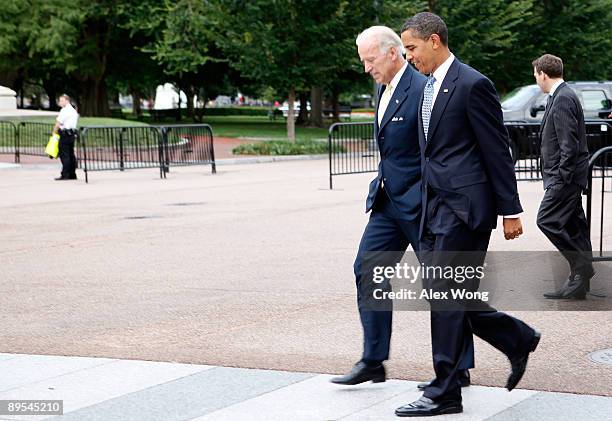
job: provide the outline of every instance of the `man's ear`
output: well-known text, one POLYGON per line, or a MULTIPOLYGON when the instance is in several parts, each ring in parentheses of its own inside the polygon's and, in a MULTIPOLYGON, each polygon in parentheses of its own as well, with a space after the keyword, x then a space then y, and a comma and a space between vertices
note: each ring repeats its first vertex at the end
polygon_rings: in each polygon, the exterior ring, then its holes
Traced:
POLYGON ((394 60, 395 60, 400 56, 399 52, 398 52, 396 47, 392 46, 393 47, 390 47, 389 51, 392 51, 393 59, 394 60))
POLYGON ((441 40, 438 34, 432 34, 430 38, 433 44, 432 44, 434 51, 442 46, 442 44, 441 40))

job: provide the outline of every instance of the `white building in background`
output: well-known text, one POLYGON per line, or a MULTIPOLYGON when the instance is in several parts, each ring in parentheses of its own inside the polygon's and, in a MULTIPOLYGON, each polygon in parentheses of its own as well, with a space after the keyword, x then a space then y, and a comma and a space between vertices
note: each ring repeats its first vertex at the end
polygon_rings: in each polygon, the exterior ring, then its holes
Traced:
MULTIPOLYGON (((176 90, 173 84, 167 82, 166 84, 157 86, 154 101, 153 109, 157 110, 170 109, 174 109, 178 108, 179 95, 176 90)), ((239 91, 235 99, 230 96, 224 95, 217 96, 214 100, 208 101, 207 106, 218 107, 231 106, 235 104, 244 105, 263 105, 263 101, 259 100, 254 100, 243 96, 239 91), (242 102, 239 98, 243 98, 242 102)), ((125 95, 119 94, 119 104, 124 108, 131 108, 133 103, 132 95, 125 95)), ((185 93, 181 89, 180 93, 181 103, 181 108, 187 108, 187 98, 185 93)), ((202 107, 205 105, 198 102, 198 96, 193 96, 194 107, 202 107)), ((141 106, 145 109, 149 109, 149 105, 147 99, 141 99, 141 106)), ((299 104, 297 109, 299 110, 299 104)))
MULTIPOLYGON (((157 110, 162 109, 169 109, 178 108, 179 96, 173 84, 167 83, 166 84, 157 86, 154 104, 153 108, 157 110)), ((186 108, 186 104, 187 100, 185 93, 182 91, 180 91, 181 108, 186 108)), ((194 97, 194 105, 196 100, 194 97)))
POLYGON ((16 92, 11 89, 6 87, 0 86, 0 109, 6 110, 8 109, 13 110, 17 109, 16 92))

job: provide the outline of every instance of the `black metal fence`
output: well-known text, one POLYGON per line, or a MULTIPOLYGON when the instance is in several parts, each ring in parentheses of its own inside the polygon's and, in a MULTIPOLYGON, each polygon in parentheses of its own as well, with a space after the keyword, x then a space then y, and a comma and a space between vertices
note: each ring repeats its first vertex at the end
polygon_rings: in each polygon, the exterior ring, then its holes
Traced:
POLYGON ((106 126, 84 127, 81 132, 79 154, 87 183, 89 179, 88 173, 92 171, 98 171, 121 170, 143 168, 159 168, 160 178, 165 178, 171 166, 201 165, 210 164, 212 168, 212 172, 216 174, 216 165, 214 155, 214 145, 212 129, 208 124, 197 125, 145 126, 128 126, 110 127, 106 126))
POLYGON ((88 172, 95 171, 123 170, 141 168, 160 168, 160 177, 164 176, 161 164, 163 158, 161 132, 159 128, 151 126, 126 126, 120 127, 94 126, 92 127, 85 127, 81 130, 79 151, 86 180, 88 183, 88 172))
MULTIPOLYGON (((372 122, 364 122, 360 123, 337 123, 332 125, 329 130, 328 140, 329 146, 329 179, 330 189, 333 189, 333 176, 377 171, 380 157, 378 147, 373 135, 374 127, 372 122)), ((510 142, 510 151, 514 161, 517 180, 541 180, 540 163, 540 155, 538 143, 540 123, 508 122, 504 124, 508 131, 510 142)), ((606 121, 587 121, 586 126, 588 147, 592 153, 603 147, 612 146, 612 125, 606 121)))
POLYGON ((0 121, 0 154, 10 154, 15 155, 15 161, 18 162, 16 153, 17 149, 17 128, 13 122, 7 121, 0 121))
POLYGON ((216 166, 214 154, 212 127, 206 124, 198 124, 196 125, 171 125, 162 127, 162 137, 165 169, 168 170, 170 166, 202 165, 211 164, 212 173, 216 173, 216 166))
POLYGON ((515 123, 511 122, 505 124, 509 137, 510 145, 509 145, 515 168, 515 172, 517 180, 541 180, 540 156, 538 144, 539 124, 515 123))
MULTIPOLYGON (((505 122, 505 125, 508 131, 510 142, 510 150, 515 162, 515 169, 517 180, 541 180, 540 163, 540 153, 538 143, 538 138, 540 127, 540 123, 505 122)), ((606 146, 612 146, 612 125, 605 121, 595 121, 586 121, 586 126, 587 144, 590 152, 592 153, 606 146)))
MULTIPOLYGON (((598 239, 598 244, 593 244, 594 254, 594 260, 599 261, 612 261, 612 255, 604 255, 604 246, 611 247, 612 241, 605 242, 606 235, 612 237, 612 233, 605 234, 605 221, 609 219, 609 215, 606 219, 605 208, 605 200, 607 196, 612 195, 612 146, 608 146, 600 149, 591 156, 589 163, 589 174, 587 194, 587 220, 590 232, 592 234, 594 225, 599 226, 599 228, 595 238, 598 239), (599 206, 599 211, 595 218, 593 216, 593 208, 599 206), (599 189, 599 194, 595 195, 597 189, 599 189), (595 199, 598 203, 594 203, 595 199)), ((610 229, 610 224, 608 224, 608 229, 610 229)))
POLYGON ((377 172, 380 159, 378 146, 374 136, 374 126, 372 122, 360 122, 358 123, 336 123, 331 125, 329 129, 328 141, 329 159, 329 181, 330 189, 333 189, 333 176, 339 175, 372 172, 377 172))
POLYGON ((21 155, 40 156, 46 157, 45 148, 53 131, 54 124, 49 123, 31 122, 20 122, 17 127, 16 157, 15 161, 19 163, 21 155))

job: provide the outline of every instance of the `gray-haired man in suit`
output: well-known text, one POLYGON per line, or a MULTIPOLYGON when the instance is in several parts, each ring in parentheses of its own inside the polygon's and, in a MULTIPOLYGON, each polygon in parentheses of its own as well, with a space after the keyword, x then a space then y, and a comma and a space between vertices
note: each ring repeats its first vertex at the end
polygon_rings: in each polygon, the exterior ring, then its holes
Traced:
POLYGON ((546 191, 538 212, 537 225, 541 230, 569 262, 570 274, 564 286, 557 291, 543 295, 551 299, 584 299, 589 288, 590 279, 594 274, 592 263, 592 250, 587 223, 582 205, 581 193, 587 186, 589 152, 588 154, 583 110, 576 93, 563 81, 563 64, 561 58, 546 54, 533 61, 534 76, 538 85, 544 93, 548 93, 549 97, 540 130, 542 172, 544 187, 546 191))

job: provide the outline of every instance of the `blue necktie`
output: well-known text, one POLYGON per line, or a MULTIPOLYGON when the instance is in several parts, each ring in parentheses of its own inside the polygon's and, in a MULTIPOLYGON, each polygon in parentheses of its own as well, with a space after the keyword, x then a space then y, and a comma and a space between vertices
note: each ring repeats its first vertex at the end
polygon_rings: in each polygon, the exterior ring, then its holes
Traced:
POLYGON ((434 91, 434 84, 436 80, 432 75, 428 79, 424 89, 424 95, 421 112, 422 114, 424 132, 425 136, 425 140, 427 141, 428 132, 430 120, 432 110, 434 91))

